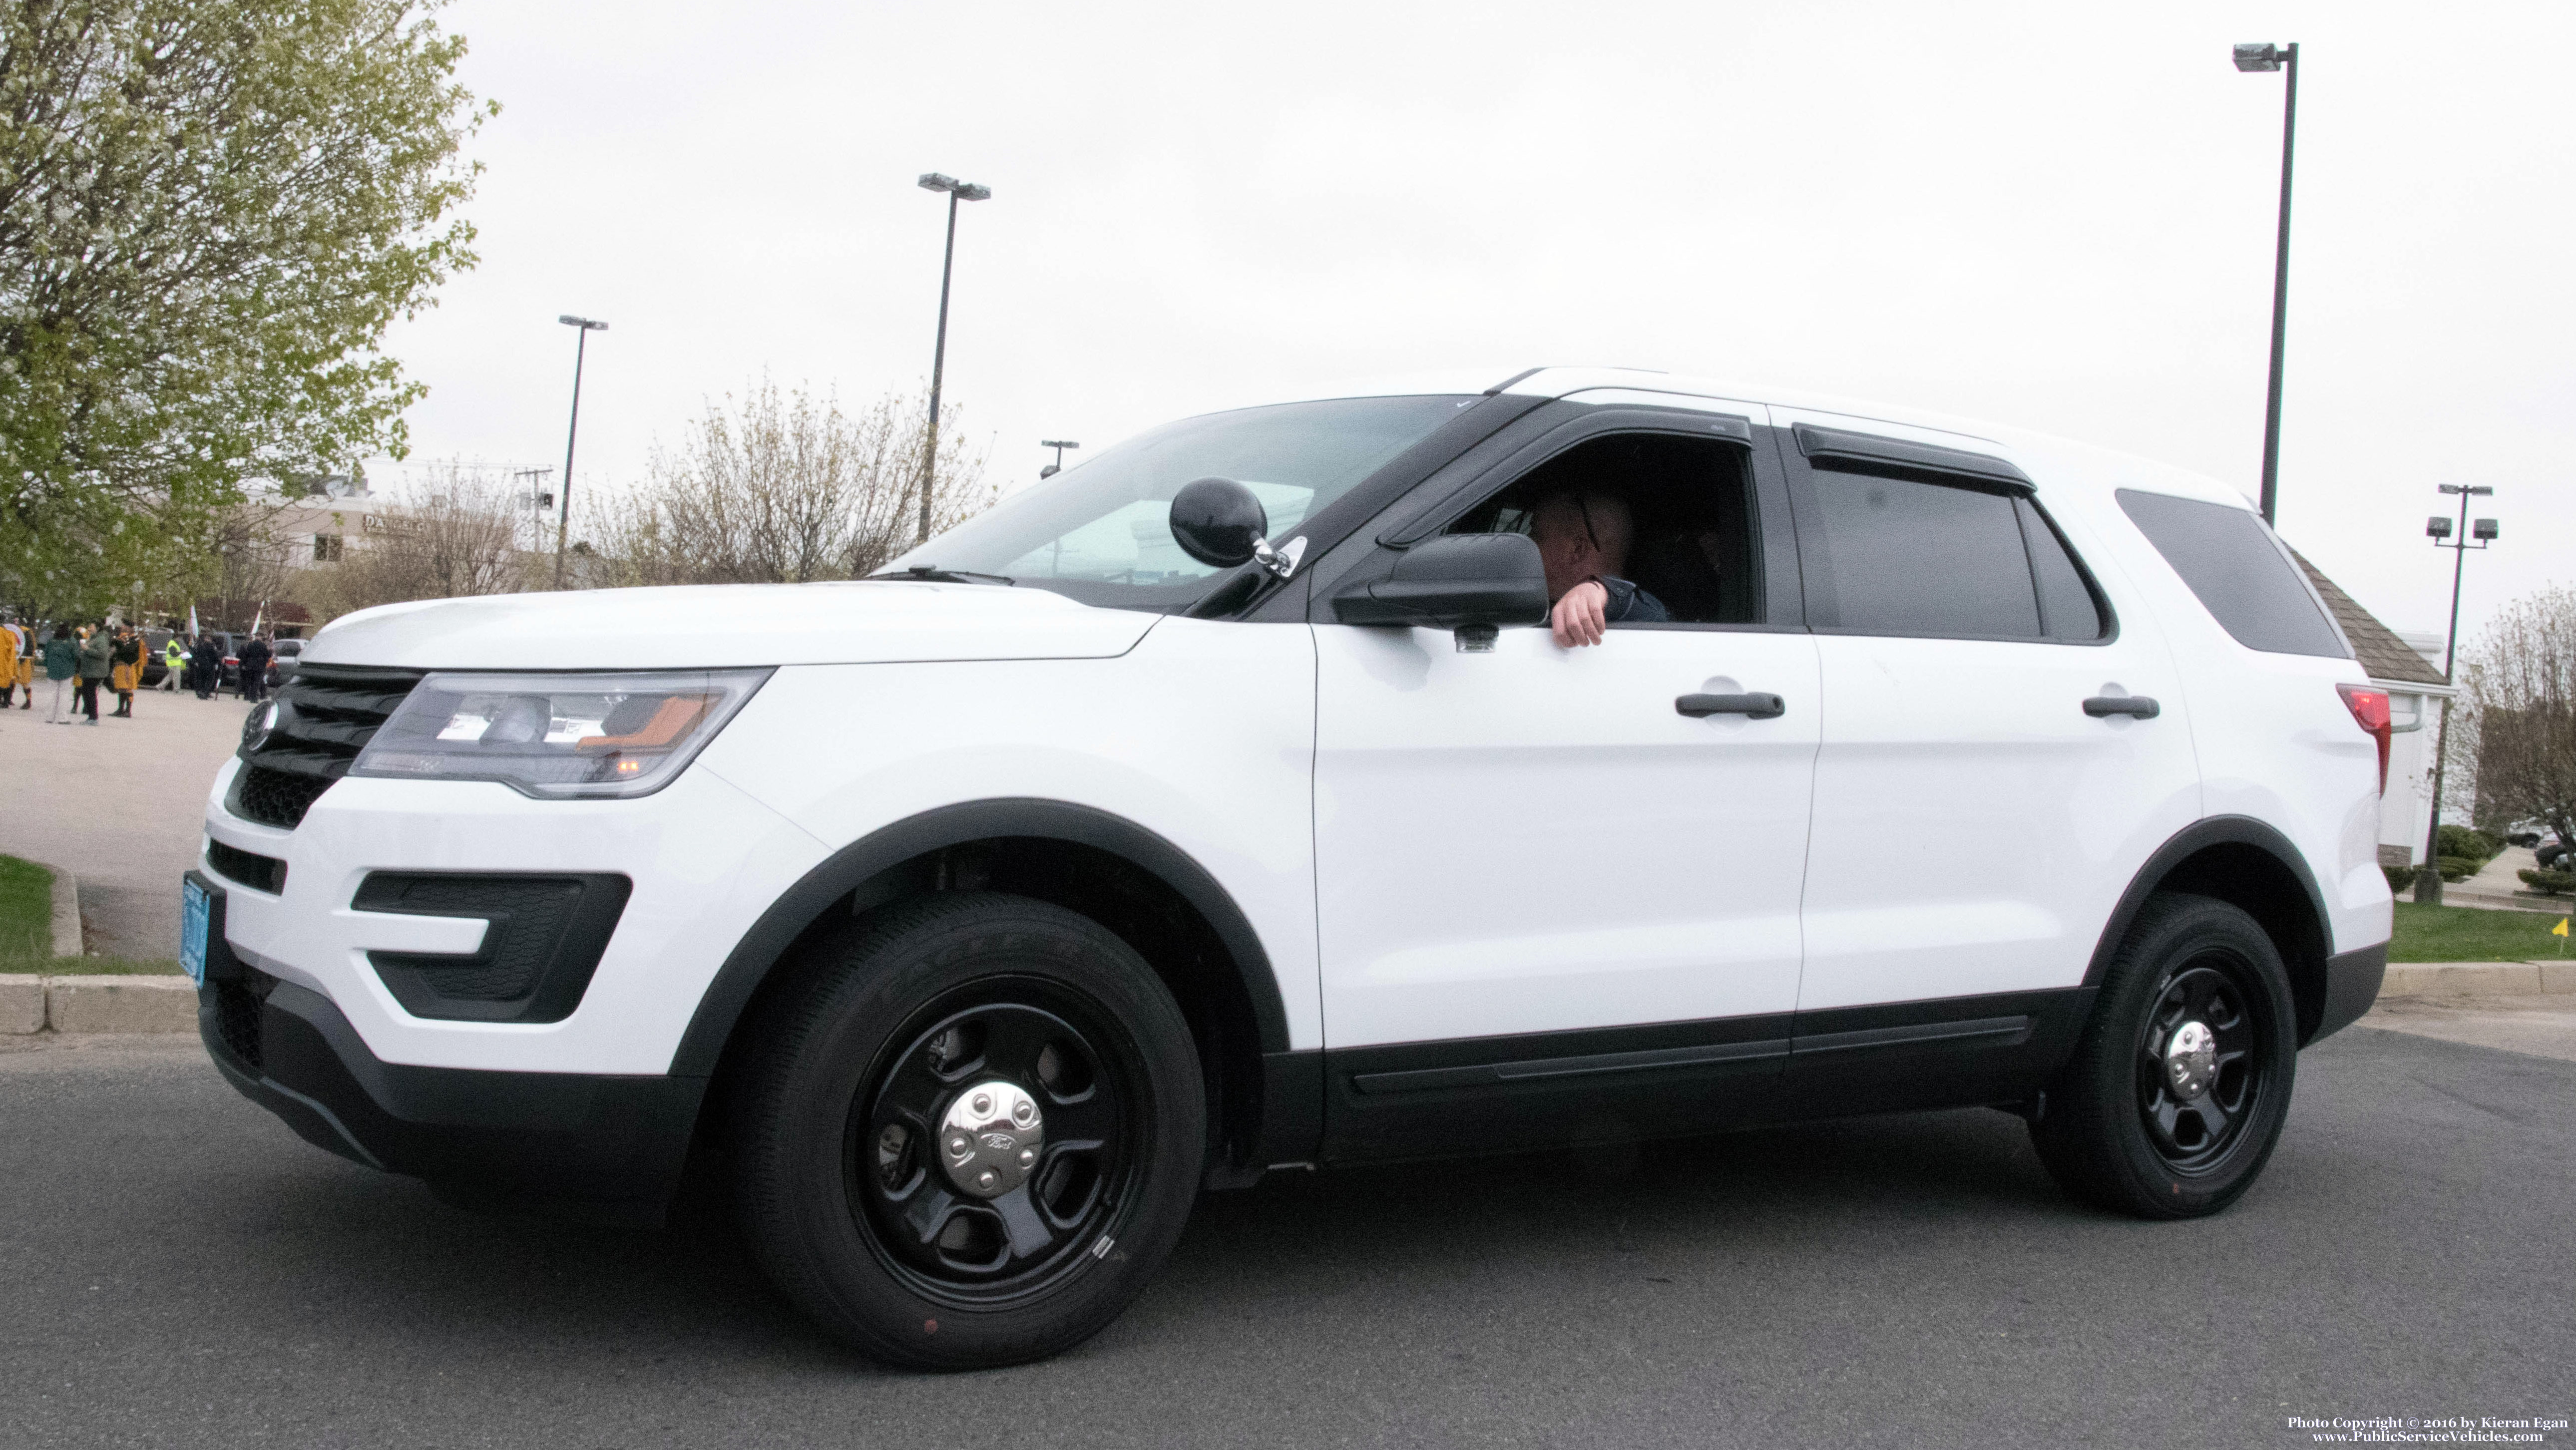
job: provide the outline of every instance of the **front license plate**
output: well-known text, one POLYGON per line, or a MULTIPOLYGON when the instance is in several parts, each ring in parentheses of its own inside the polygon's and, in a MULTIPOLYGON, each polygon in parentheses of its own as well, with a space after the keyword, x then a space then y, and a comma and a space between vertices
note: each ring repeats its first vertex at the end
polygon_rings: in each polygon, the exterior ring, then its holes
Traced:
POLYGON ((201 988, 204 981, 211 909, 211 897, 208 891, 196 881, 183 878, 183 891, 180 954, 181 965, 194 983, 201 988))

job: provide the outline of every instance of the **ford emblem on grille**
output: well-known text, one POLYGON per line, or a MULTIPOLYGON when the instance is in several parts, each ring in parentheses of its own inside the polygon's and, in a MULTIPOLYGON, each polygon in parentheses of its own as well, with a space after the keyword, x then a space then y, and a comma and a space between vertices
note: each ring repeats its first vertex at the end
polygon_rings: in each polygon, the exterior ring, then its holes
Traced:
POLYGON ((244 754, 256 753, 264 746, 274 732, 279 721, 281 708, 280 703, 272 701, 264 704, 250 713, 243 727, 241 747, 244 754))

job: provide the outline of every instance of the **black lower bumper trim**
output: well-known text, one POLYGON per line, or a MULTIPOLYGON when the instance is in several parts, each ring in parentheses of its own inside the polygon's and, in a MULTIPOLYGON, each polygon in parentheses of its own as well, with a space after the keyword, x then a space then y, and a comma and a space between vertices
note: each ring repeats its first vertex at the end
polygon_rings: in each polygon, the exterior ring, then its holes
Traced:
POLYGON ((2380 944, 2327 958, 2325 966, 2325 987, 2322 1015, 2303 1046, 2321 1040, 2361 1017, 2373 1005, 2383 983, 2388 959, 2388 943, 2380 944))
POLYGON ((390 1064, 375 1057, 333 1002, 306 988, 279 980, 260 1004, 259 1061, 247 1061, 226 1037, 215 987, 200 992, 200 1034, 228 1081, 316 1145, 368 1166, 476 1190, 481 1196, 561 1203, 630 1222, 659 1219, 678 1184, 707 1080, 700 1078, 503 1072, 390 1064))

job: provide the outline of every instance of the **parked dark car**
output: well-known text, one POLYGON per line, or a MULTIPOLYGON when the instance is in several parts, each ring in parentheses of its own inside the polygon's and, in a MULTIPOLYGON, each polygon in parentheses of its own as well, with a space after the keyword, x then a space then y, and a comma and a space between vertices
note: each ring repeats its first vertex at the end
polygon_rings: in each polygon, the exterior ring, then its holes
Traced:
POLYGON ((173 630, 148 628, 142 632, 142 665, 141 686, 146 689, 157 688, 168 675, 166 655, 167 645, 174 635, 173 630))
POLYGON ((297 660, 307 641, 297 638, 278 638, 271 641, 272 655, 266 671, 267 684, 274 690, 293 678, 297 660))

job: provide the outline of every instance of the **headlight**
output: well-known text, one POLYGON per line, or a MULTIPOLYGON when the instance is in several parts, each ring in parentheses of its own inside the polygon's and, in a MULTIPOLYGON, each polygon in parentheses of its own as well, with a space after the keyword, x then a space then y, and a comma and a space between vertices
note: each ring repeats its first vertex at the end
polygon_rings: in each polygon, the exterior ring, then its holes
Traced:
POLYGON ((366 745, 349 772, 353 776, 495 781, 537 798, 633 797, 651 793, 669 783, 759 688, 769 669, 608 674, 431 673, 423 679, 366 745))

